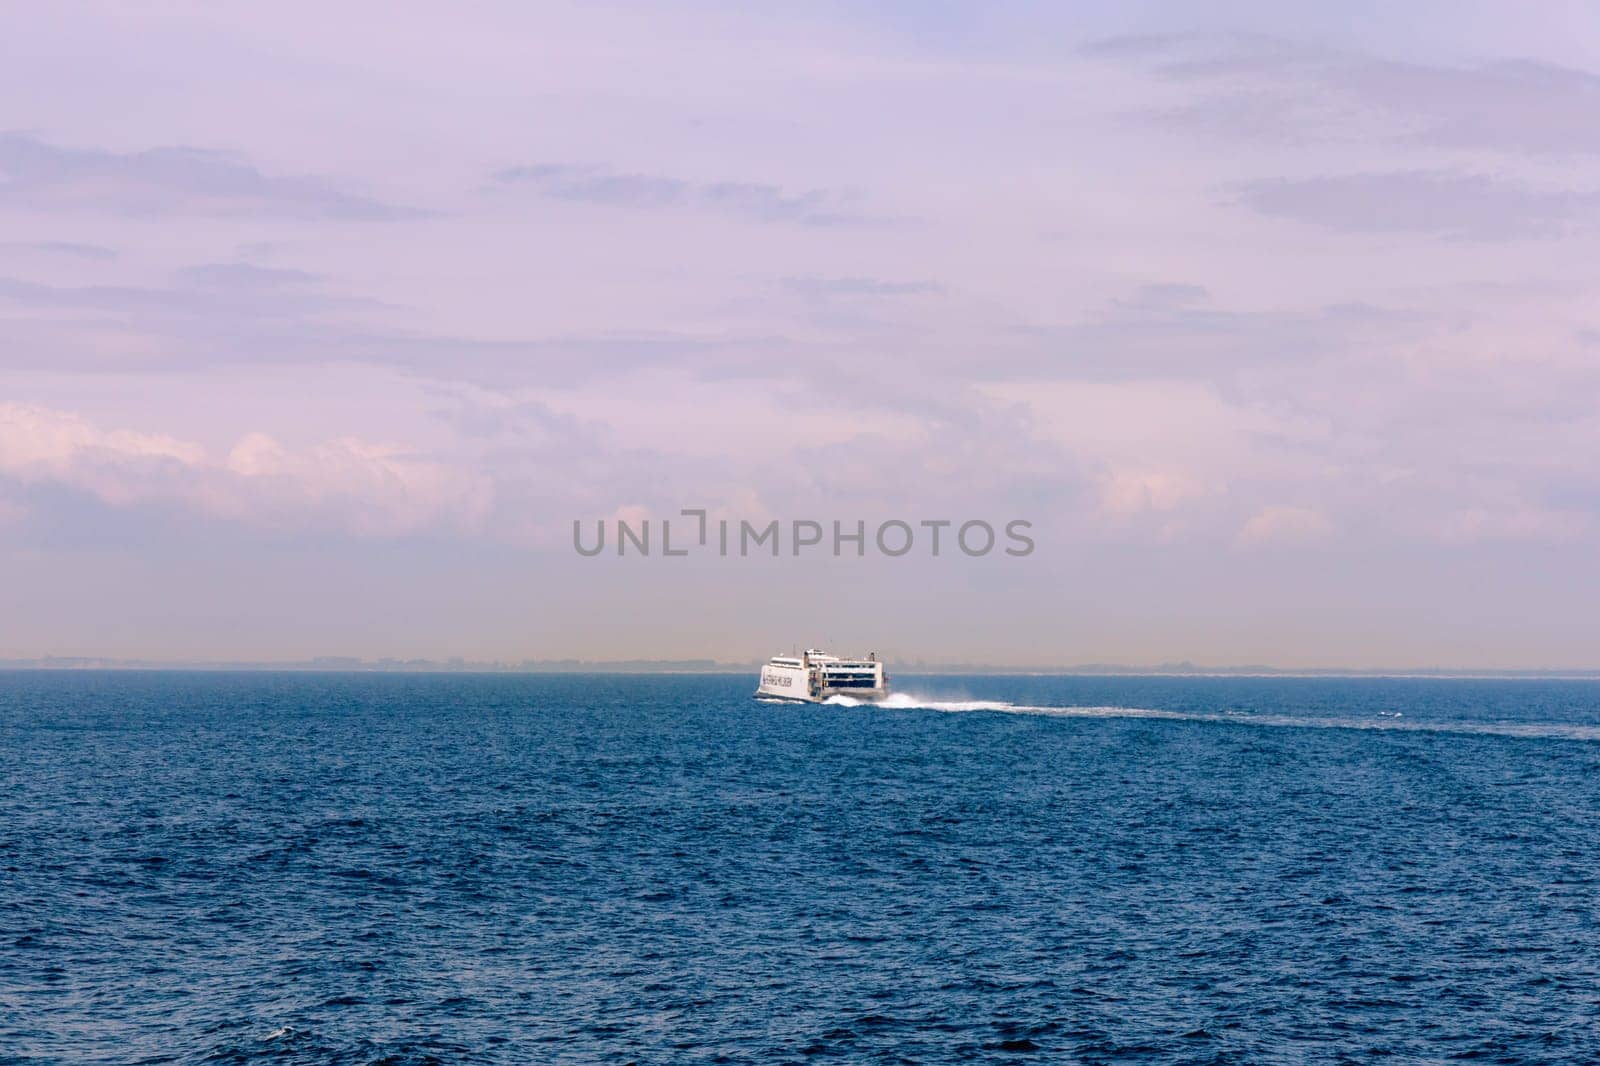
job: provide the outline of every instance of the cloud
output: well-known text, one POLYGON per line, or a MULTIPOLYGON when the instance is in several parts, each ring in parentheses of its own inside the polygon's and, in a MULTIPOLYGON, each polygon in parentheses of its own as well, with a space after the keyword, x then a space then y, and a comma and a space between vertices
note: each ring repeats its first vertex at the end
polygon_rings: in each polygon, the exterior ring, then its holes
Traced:
POLYGON ((260 432, 246 433, 220 462, 198 444, 167 435, 103 428, 74 413, 31 405, 0 403, 0 479, 18 484, 72 489, 117 507, 151 504, 175 505, 186 510, 272 529, 333 528, 357 536, 395 537, 437 530, 472 531, 481 525, 491 506, 492 488, 486 477, 396 447, 344 436, 295 450, 260 432))
POLYGON ((668 176, 632 173, 618 173, 601 166, 564 164, 540 164, 500 169, 490 177, 500 187, 531 187, 548 198, 636 209, 695 208, 753 221, 811 226, 845 226, 881 224, 884 220, 864 214, 853 206, 856 196, 839 190, 815 189, 796 192, 777 185, 741 181, 693 182, 668 176))
POLYGON ((94 244, 58 241, 14 241, 0 243, 0 252, 15 252, 64 257, 80 260, 101 261, 110 261, 118 258, 118 254, 114 249, 94 244))
POLYGON ((1198 306, 1207 302, 1211 296, 1204 287, 1185 283, 1155 283, 1141 286, 1129 300, 1119 301, 1120 306, 1131 309, 1159 312, 1170 312, 1198 306))
POLYGON ((170 348, 183 339, 186 322, 191 332, 197 322, 210 322, 221 335, 238 328, 240 317, 269 319, 281 325, 287 324, 311 311, 343 306, 370 306, 370 302, 332 296, 308 285, 314 276, 295 271, 265 271, 254 268, 219 265, 178 272, 179 285, 150 287, 118 285, 56 286, 0 277, 0 302, 28 309, 69 309, 127 316, 125 326, 150 328, 170 348))
POLYGON ((53 285, 0 276, 0 306, 17 310, 0 317, 0 341, 13 369, 132 371, 252 363, 321 363, 367 361, 394 365, 400 360, 386 357, 370 328, 341 323, 330 311, 366 311, 386 305, 338 293, 312 272, 237 263, 210 263, 176 270, 167 285, 53 285))
POLYGON ((496 182, 509 185, 520 184, 530 185, 551 198, 626 207, 655 207, 681 204, 688 199, 693 189, 689 182, 653 175, 610 173, 596 167, 550 164, 505 168, 492 176, 496 182))
POLYGON ((1197 518, 1227 507, 1237 484, 1249 485, 1278 476, 1279 468, 1295 466, 1297 450, 1326 440, 1328 428, 1318 420, 1231 400, 1214 387, 1175 379, 1106 383, 1047 381, 988 383, 977 388, 979 395, 1012 408, 1035 440, 1055 444, 1084 471, 1094 487, 1095 516, 1109 530, 1125 532, 1144 522, 1160 536, 1173 531, 1171 520, 1182 510, 1197 518))
POLYGON ((0 278, 0 301, 31 309, 77 308, 91 310, 125 311, 180 306, 183 302, 181 294, 170 290, 129 286, 53 286, 9 278, 0 278))
POLYGON ((1594 513, 1537 506, 1518 499, 1486 501, 1488 505, 1467 506, 1448 513, 1443 520, 1440 536, 1444 542, 1455 545, 1486 543, 1545 543, 1577 542, 1593 536, 1596 525, 1594 513))
POLYGON ((1100 487, 1100 507, 1110 515, 1122 517, 1174 510, 1184 504, 1205 496, 1214 490, 1212 486, 1186 473, 1156 470, 1111 469, 1102 477, 1100 487))
POLYGON ((744 355, 753 349, 780 353, 788 346, 771 337, 618 332, 508 340, 386 329, 340 320, 325 312, 375 306, 369 302, 337 298, 300 286, 215 288, 53 287, 0 279, 0 302, 42 312, 58 310, 83 311, 81 316, 0 316, 0 339, 12 369, 119 373, 243 367, 361 365, 395 369, 429 378, 508 388, 533 383, 561 385, 636 373, 652 367, 679 366, 708 377, 770 377, 775 368, 751 364, 744 355))
POLYGON ((23 133, 0 134, 0 206, 11 205, 36 210, 60 210, 147 216, 211 215, 272 217, 329 221, 387 221, 424 216, 425 212, 400 207, 344 190, 326 178, 310 176, 279 176, 266 174, 237 154, 186 147, 168 147, 128 153, 60 147, 23 133))
POLYGON ((1234 188, 1239 203, 1259 213, 1348 232, 1420 234, 1447 238, 1487 240, 1551 236, 1591 225, 1600 202, 1600 193, 1537 190, 1521 184, 1479 175, 1444 172, 1410 171, 1247 182, 1234 188))
POLYGON ((0 276, 0 306, 10 305, 26 313, 0 316, 0 342, 13 368, 138 371, 238 365, 325 365, 355 363, 400 369, 427 376, 502 385, 532 382, 560 384, 668 365, 686 367, 707 375, 766 376, 770 368, 750 363, 748 351, 784 352, 789 345, 779 336, 728 331, 613 330, 494 339, 395 326, 334 313, 394 310, 394 305, 340 293, 320 275, 298 269, 261 267, 242 263, 210 263, 177 270, 167 285, 53 285, 0 276))
POLYGON ((274 289, 286 286, 305 286, 319 281, 317 275, 297 269, 261 267, 246 263, 210 263, 187 268, 177 272, 180 279, 201 287, 228 289, 274 289))
POLYGON ((1372 138, 1451 149, 1478 149, 1539 156, 1590 155, 1600 153, 1600 127, 1592 119, 1600 107, 1600 75, 1569 67, 1521 59, 1457 66, 1371 56, 1269 36, 1245 34, 1159 34, 1108 38, 1089 45, 1084 53, 1098 58, 1140 64, 1158 77, 1202 94, 1180 105, 1148 112, 1163 124, 1215 134, 1281 142, 1323 138, 1372 138))
POLYGON ((937 293, 942 291, 942 286, 929 282, 897 282, 861 277, 792 277, 784 279, 781 284, 789 290, 811 297, 891 297, 937 293))
POLYGON ((203 505, 224 516, 246 521, 291 525, 303 524, 307 515, 330 521, 354 535, 387 537, 441 529, 462 532, 477 531, 488 514, 493 490, 486 476, 412 454, 403 448, 343 437, 292 450, 263 432, 245 435, 228 454, 215 488, 207 492, 203 505))
POLYGON ((1217 380, 1250 369, 1299 367, 1348 355, 1351 351, 1416 335, 1431 325, 1431 317, 1415 309, 1350 302, 1308 306, 1237 308, 1215 305, 1201 286, 1170 283, 1139 286, 1129 297, 1110 300, 1076 320, 1058 325, 1014 327, 1003 346, 994 339, 982 363, 968 361, 956 370, 991 380, 1002 376, 1025 381, 1049 378, 1104 381, 1144 378, 1217 380))
POLYGON ((1260 509, 1244 523, 1237 537, 1237 543, 1244 546, 1253 546, 1269 544, 1305 544, 1326 538, 1332 531, 1332 524, 1319 510, 1299 506, 1273 505, 1260 509))
POLYGON ((0 407, 0 462, 9 472, 25 474, 40 472, 59 474, 70 467, 76 459, 97 454, 120 460, 170 459, 186 465, 198 462, 203 453, 198 447, 169 436, 120 430, 104 431, 73 414, 8 403, 0 407))

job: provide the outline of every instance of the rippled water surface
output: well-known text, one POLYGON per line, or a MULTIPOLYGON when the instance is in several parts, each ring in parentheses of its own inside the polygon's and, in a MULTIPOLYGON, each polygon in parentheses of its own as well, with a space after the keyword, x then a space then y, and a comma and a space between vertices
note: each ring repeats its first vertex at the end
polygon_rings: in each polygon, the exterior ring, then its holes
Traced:
POLYGON ((887 1061, 1284 1062, 1600 1061, 1600 685, 1593 682, 1291 679, 909 678, 892 708, 759 704, 746 677, 0 673, 0 1062, 430 1063, 887 1061))

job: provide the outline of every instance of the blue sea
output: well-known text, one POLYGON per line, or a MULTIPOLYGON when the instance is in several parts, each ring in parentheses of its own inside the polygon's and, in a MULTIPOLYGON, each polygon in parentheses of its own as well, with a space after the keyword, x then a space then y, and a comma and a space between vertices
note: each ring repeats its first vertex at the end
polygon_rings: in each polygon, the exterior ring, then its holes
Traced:
POLYGON ((22 673, 0 674, 0 1063, 717 1063, 1049 1061, 1095 1063, 1600 1062, 1600 682, 1519 680, 1047 677, 902 677, 893 707, 754 702, 750 676, 22 673))

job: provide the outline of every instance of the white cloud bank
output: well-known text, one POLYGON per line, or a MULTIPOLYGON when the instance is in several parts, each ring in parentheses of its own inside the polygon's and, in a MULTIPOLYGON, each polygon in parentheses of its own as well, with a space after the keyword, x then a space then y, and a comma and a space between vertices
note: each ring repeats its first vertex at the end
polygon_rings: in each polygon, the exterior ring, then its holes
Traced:
POLYGON ((1326 539, 1334 530, 1327 518, 1315 508, 1281 505, 1273 505, 1261 509, 1249 518, 1240 531, 1237 541, 1242 545, 1254 545, 1274 543, 1300 544, 1326 539))
POLYGON ((492 485, 484 475, 411 454, 403 448, 345 437, 293 449, 262 432, 247 432, 225 456, 213 456, 201 445, 163 434, 104 428, 72 412, 16 403, 0 403, 0 475, 23 485, 51 484, 84 492, 109 505, 178 504, 208 515, 274 528, 331 528, 362 536, 398 536, 433 531, 470 531, 481 526, 492 503, 492 485))

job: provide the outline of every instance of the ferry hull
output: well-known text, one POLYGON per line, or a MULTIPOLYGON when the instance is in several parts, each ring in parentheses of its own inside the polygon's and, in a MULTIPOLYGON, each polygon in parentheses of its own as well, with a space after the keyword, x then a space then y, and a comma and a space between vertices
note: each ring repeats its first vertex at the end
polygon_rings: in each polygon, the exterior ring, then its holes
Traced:
POLYGON ((882 662, 871 656, 865 659, 843 659, 808 650, 803 656, 776 657, 763 666, 754 697, 808 703, 819 703, 836 696, 865 701, 881 700, 889 694, 888 681, 882 662))
POLYGON ((863 702, 877 702, 886 698, 890 694, 885 690, 862 690, 858 689, 840 690, 827 689, 818 697, 779 694, 763 689, 757 689, 754 694, 755 698, 781 702, 817 704, 822 703, 833 697, 845 697, 863 702))

